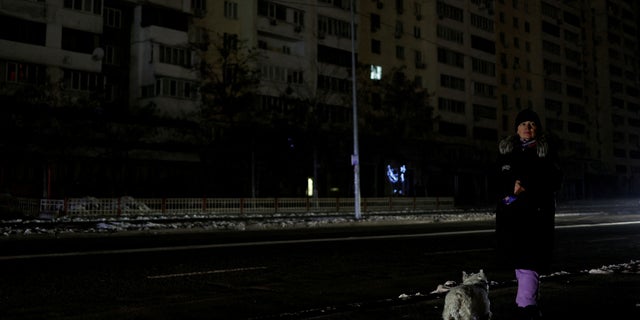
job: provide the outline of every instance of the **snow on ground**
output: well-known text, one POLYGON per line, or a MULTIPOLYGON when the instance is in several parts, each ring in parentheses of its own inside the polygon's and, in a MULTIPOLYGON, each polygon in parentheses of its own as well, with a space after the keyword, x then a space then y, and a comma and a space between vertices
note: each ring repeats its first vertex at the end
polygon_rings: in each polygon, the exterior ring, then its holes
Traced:
POLYGON ((303 228, 310 228, 333 225, 348 225, 384 223, 428 223, 454 221, 477 221, 493 219, 493 213, 489 210, 472 211, 448 210, 421 214, 405 213, 379 213, 363 214, 360 220, 351 215, 343 214, 315 214, 311 213, 299 214, 278 214, 270 215, 220 216, 200 215, 196 214, 179 216, 161 216, 157 215, 125 216, 104 218, 88 217, 62 217, 54 219, 17 220, 3 221, 0 225, 0 235, 7 237, 14 236, 47 235, 58 235, 78 233, 146 232, 151 231, 174 230, 233 230, 237 231, 303 228))
MULTIPOLYGON (((633 260, 627 263, 611 265, 604 265, 599 268, 581 270, 578 274, 588 274, 592 275, 603 274, 640 274, 640 260, 633 260)), ((444 294, 454 287, 458 285, 456 281, 450 280, 443 284, 439 284, 434 290, 429 293, 431 295, 439 295, 444 294)), ((545 275, 541 275, 541 279, 571 275, 571 273, 564 271, 560 271, 545 275)), ((421 293, 409 294, 403 293, 398 298, 402 300, 410 299, 413 297, 418 297, 423 295, 421 293)), ((502 284, 494 281, 491 281, 490 287, 502 286, 502 284)))

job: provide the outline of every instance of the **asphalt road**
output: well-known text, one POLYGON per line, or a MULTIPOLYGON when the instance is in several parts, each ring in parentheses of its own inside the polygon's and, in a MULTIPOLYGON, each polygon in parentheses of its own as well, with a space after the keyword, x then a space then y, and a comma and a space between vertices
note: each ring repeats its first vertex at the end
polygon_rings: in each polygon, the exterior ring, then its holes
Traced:
MULTIPOLYGON (((5 319, 360 319, 438 319, 438 301, 424 296, 424 303, 408 305, 398 296, 405 294, 428 293, 447 280, 458 280, 462 271, 474 271, 482 268, 497 285, 493 293, 509 301, 512 273, 497 266, 493 248, 491 221, 476 223, 457 223, 355 226, 284 231, 144 234, 80 235, 66 238, 3 240, 0 261, 0 315, 5 319), (405 310, 399 313, 387 314, 379 310, 405 310)), ((623 223, 638 220, 635 215, 577 215, 558 217, 556 269, 572 273, 586 269, 638 259, 640 250, 640 225, 623 223)), ((507 309, 506 303, 496 305, 496 310, 507 309)), ((632 288, 631 294, 640 295, 640 290, 632 288)))

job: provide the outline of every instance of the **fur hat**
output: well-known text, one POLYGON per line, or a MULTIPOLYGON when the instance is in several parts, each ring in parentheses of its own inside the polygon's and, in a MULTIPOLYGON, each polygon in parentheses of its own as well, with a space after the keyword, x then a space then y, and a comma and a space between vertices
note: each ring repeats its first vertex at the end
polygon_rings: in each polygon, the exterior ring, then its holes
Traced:
MULTIPOLYGON (((499 143, 499 150, 500 154, 507 154, 512 152, 513 150, 521 145, 520 139, 518 135, 514 134, 506 137, 502 139, 499 143)), ((538 157, 542 158, 546 157, 549 153, 549 144, 546 135, 542 134, 536 138, 536 142, 535 146, 538 157)))
POLYGON ((515 119, 515 130, 516 132, 519 125, 519 124, 526 121, 530 121, 535 123, 538 130, 542 130, 542 126, 540 120, 540 119, 536 112, 529 108, 523 110, 518 113, 515 119))

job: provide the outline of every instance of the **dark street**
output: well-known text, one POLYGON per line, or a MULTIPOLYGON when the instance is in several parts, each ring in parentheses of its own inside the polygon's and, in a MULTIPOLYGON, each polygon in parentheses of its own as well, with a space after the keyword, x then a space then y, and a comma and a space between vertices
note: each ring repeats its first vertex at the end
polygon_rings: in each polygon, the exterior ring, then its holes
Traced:
MULTIPOLYGON (((475 223, 403 224, 307 230, 211 233, 118 234, 61 239, 3 240, 3 248, 10 248, 12 253, 1 257, 2 287, 1 304, 4 319, 109 319, 117 318, 156 319, 268 319, 277 318, 310 319, 316 317, 331 319, 388 319, 397 318, 420 319, 438 319, 442 300, 428 293, 447 280, 459 280, 461 272, 484 269, 495 284, 492 293, 495 319, 503 319, 509 313, 513 288, 511 272, 497 267, 493 250, 492 222, 475 223), (397 299, 402 294, 414 297, 408 301, 397 299), (25 244, 25 255, 20 254, 21 243, 25 244)), ((616 292, 623 292, 627 300, 640 296, 640 288, 622 285, 638 283, 638 275, 610 276, 617 287, 612 294, 603 291, 609 280, 606 276, 585 276, 581 271, 606 265, 628 262, 637 258, 640 246, 638 224, 623 224, 623 220, 635 220, 635 216, 609 215, 569 216, 558 218, 558 246, 555 270, 572 274, 548 278, 543 285, 543 301, 576 288, 602 298, 603 309, 616 292), (608 223, 598 227, 593 223, 608 223)), ((571 304, 580 305, 580 301, 569 299, 571 304)))

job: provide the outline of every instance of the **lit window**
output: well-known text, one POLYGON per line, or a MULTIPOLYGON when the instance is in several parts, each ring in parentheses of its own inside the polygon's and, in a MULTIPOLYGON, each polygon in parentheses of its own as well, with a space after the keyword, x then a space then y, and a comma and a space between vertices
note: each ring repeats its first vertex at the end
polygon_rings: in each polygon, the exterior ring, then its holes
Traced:
POLYGON ((373 80, 381 80, 382 76, 382 67, 380 66, 371 65, 371 70, 370 79, 373 80))

